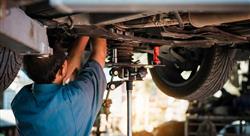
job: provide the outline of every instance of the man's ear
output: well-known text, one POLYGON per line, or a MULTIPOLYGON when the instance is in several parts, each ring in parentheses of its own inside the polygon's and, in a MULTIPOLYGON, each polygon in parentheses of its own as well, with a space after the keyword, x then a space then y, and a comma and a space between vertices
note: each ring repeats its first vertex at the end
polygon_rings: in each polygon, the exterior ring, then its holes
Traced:
POLYGON ((63 64, 60 69, 59 69, 53 82, 53 83, 60 84, 64 83, 66 74, 67 72, 67 68, 68 64, 66 59, 63 64))

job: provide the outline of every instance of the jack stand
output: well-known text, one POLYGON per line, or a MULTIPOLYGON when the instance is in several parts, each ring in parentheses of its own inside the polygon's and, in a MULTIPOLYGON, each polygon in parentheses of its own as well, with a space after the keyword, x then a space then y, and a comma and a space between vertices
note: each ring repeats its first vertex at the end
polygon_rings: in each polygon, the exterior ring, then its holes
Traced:
POLYGON ((131 81, 126 81, 127 98, 127 136, 132 136, 132 98, 133 82, 131 81))
POLYGON ((111 69, 110 73, 111 77, 111 81, 107 84, 107 88, 108 92, 106 97, 106 101, 107 99, 110 91, 113 90, 124 83, 124 82, 126 83, 127 99, 127 136, 132 136, 132 97, 133 85, 133 81, 140 81, 146 76, 147 72, 145 67, 140 65, 134 64, 136 65, 127 64, 132 66, 128 67, 129 66, 124 67, 124 65, 117 67, 111 69), (113 81, 113 76, 117 76, 122 79, 124 79, 126 80, 118 81, 113 81), (127 79, 125 79, 126 77, 127 79))

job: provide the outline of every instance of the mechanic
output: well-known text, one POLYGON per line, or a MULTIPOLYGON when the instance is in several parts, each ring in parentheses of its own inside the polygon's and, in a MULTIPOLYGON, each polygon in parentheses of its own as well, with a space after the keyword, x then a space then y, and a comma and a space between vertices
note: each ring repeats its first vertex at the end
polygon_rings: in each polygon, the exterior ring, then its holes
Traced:
POLYGON ((106 87, 106 79, 103 70, 105 64, 106 50, 106 39, 100 38, 93 39, 93 49, 89 60, 85 65, 80 67, 81 59, 81 55, 84 51, 90 37, 83 36, 77 41, 69 52, 68 58, 64 51, 56 46, 53 49, 53 55, 43 56, 44 57, 31 55, 24 56, 23 60, 25 73, 35 82, 33 84, 23 87, 12 102, 12 109, 16 119, 18 130, 21 136, 89 136, 94 122, 98 112, 102 104, 103 93, 106 87), (72 75, 76 69, 79 69, 77 74, 74 80, 65 85, 65 82, 72 77, 72 75))

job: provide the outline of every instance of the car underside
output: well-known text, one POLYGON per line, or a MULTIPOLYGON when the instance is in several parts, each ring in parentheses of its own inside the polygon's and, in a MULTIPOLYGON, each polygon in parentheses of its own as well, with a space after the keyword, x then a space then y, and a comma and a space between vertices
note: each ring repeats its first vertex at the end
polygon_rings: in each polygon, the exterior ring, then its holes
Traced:
MULTIPOLYGON (((61 44, 63 48, 69 49, 72 42, 80 36, 85 35, 92 37, 102 37, 108 39, 109 48, 106 66, 112 68, 111 75, 117 76, 121 78, 129 78, 129 80, 141 80, 143 77, 144 68, 150 68, 150 72, 155 83, 161 91, 168 95, 179 98, 191 100, 196 100, 203 99, 221 89, 228 78, 236 60, 244 60, 249 58, 250 26, 250 8, 249 4, 238 4, 226 6, 213 4, 208 6, 200 5, 201 8, 191 8, 195 6, 168 6, 167 10, 162 10, 162 6, 141 7, 137 6, 135 12, 125 8, 117 8, 111 9, 113 6, 101 9, 97 7, 87 7, 79 9, 80 6, 69 6, 65 5, 53 6, 56 2, 43 1, 33 2, 28 1, 26 2, 20 2, 18 9, 24 12, 29 17, 46 27, 50 47, 56 42, 61 44), (133 59, 133 53, 144 53, 148 54, 148 62, 143 64, 133 59), (126 70, 134 74, 134 78, 130 75, 126 75, 126 70)), ((12 80, 0 86, 2 91, 12 80)), ((3 55, 7 50, 5 45, 1 50, 3 55)), ((25 55, 30 54, 30 52, 22 52, 21 55, 25 55)), ((2 39, 1 46, 5 44, 2 39)), ((19 59, 18 64, 21 64, 19 59)))

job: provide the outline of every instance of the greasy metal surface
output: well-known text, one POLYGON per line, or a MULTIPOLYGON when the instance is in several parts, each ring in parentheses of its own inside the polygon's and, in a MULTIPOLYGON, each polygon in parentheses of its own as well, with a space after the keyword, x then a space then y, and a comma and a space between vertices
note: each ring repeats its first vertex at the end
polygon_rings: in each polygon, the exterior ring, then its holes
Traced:
MULTIPOLYGON (((89 24, 96 25, 108 25, 117 23, 124 22, 136 19, 158 14, 163 12, 158 12, 146 11, 148 12, 132 13, 83 13, 72 15, 70 16, 73 21, 74 25, 91 25, 89 24)), ((69 17, 67 16, 65 17, 63 17, 54 19, 54 20, 59 22, 60 23, 65 23, 69 22, 69 17)))
POLYGON ((190 13, 189 16, 189 20, 192 25, 196 27, 213 26, 217 25, 217 26, 224 23, 230 23, 239 21, 248 20, 250 19, 250 12, 236 12, 234 13, 190 13))
POLYGON ((89 14, 85 13, 81 13, 79 14, 71 15, 70 17, 68 16, 55 19, 53 20, 56 21, 59 23, 68 23, 68 24, 72 23, 72 25, 90 25, 90 20, 91 16, 89 14))
POLYGON ((176 30, 166 28, 164 32, 161 32, 161 35, 164 37, 176 38, 181 39, 188 39, 197 37, 212 38, 213 40, 222 41, 240 42, 248 41, 247 37, 245 36, 238 35, 223 31, 215 27, 204 27, 202 28, 190 31, 188 31, 182 30, 184 31, 179 30, 175 31, 176 30))
POLYGON ((124 63, 107 63, 106 62, 105 67, 111 67, 109 68, 116 67, 125 67, 138 68, 142 67, 146 68, 161 67, 165 67, 165 65, 158 65, 160 64, 156 65, 142 64, 138 64, 124 63))
POLYGON ((91 24, 98 25, 106 25, 118 23, 132 20, 140 18, 147 17, 153 15, 155 15, 163 12, 153 11, 144 11, 146 12, 132 13, 118 13, 120 14, 114 13, 107 13, 109 14, 101 13, 96 13, 96 14, 94 13, 90 14, 91 24))
POLYGON ((176 10, 187 11, 187 10, 192 11, 249 11, 250 9, 250 1, 248 0, 184 0, 130 0, 77 0, 71 1, 67 0, 50 0, 50 4, 55 7, 63 11, 68 12, 78 11, 89 12, 127 12, 150 11, 172 11, 176 10))
POLYGON ((218 40, 225 41, 229 41, 233 42, 236 41, 234 42, 240 41, 238 42, 248 41, 247 38, 247 37, 242 36, 229 33, 221 30, 215 27, 203 27, 203 28, 195 30, 194 33, 200 33, 202 35, 208 36, 208 38, 214 38, 214 39, 218 38, 217 41, 218 40), (217 37, 221 37, 219 38, 217 37))
MULTIPOLYGON (((151 28, 155 27, 153 28, 157 27, 170 26, 178 25, 179 23, 178 19, 174 19, 167 18, 159 20, 158 21, 154 21, 153 19, 149 21, 146 23, 139 23, 130 25, 122 24, 118 24, 116 25, 124 29, 139 28, 151 28)), ((188 24, 189 22, 188 16, 181 16, 182 22, 184 24, 188 24)))
POLYGON ((21 54, 46 54, 51 53, 51 49, 49 48, 47 36, 46 32, 46 28, 42 26, 37 22, 28 17, 23 11, 17 8, 13 8, 11 9, 10 10, 10 14, 4 18, 0 20, 0 44, 1 46, 5 46, 11 49, 16 51, 21 54))
POLYGON ((209 39, 199 40, 184 40, 182 41, 172 40, 156 39, 139 37, 127 35, 124 35, 111 32, 101 27, 93 26, 75 26, 73 30, 71 31, 78 35, 88 35, 94 37, 104 37, 108 39, 110 39, 127 42, 140 43, 147 43, 159 45, 163 45, 175 47, 196 47, 207 48, 215 45, 226 44, 239 43, 248 42, 248 39, 245 37, 243 37, 227 33, 217 29, 206 28, 199 30, 196 31, 196 34, 200 32, 200 36, 202 36, 202 32, 203 30, 205 34, 204 37, 211 36, 215 35, 216 33, 215 37, 210 37, 209 39), (216 36, 220 35, 223 34, 224 38, 218 39, 216 39, 216 36), (214 32, 205 32, 205 29, 212 29, 210 30, 214 32))

